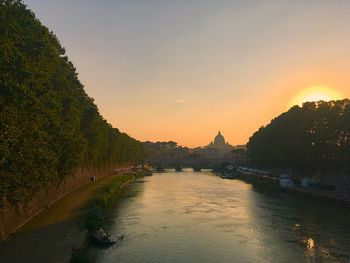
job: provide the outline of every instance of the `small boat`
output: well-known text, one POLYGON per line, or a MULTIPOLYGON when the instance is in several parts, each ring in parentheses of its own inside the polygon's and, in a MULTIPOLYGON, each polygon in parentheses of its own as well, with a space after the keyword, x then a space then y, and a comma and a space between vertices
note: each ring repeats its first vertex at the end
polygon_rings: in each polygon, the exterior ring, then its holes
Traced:
POLYGON ((90 234, 91 239, 95 242, 100 245, 106 245, 104 246, 112 245, 116 243, 116 239, 113 238, 108 234, 101 228, 100 228, 94 232, 90 234))

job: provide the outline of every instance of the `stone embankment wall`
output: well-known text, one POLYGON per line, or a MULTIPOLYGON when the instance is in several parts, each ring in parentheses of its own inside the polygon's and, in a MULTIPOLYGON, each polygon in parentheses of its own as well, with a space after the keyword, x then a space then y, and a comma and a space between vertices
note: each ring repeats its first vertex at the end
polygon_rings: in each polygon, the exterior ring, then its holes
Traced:
POLYGON ((104 169, 88 170, 78 170, 75 175, 69 178, 63 183, 57 187, 49 187, 38 192, 34 198, 26 205, 17 209, 12 207, 6 206, 3 210, 0 217, 0 240, 6 239, 9 235, 17 230, 32 218, 43 210, 51 205, 66 195, 78 188, 89 182, 91 176, 103 177, 111 173, 112 168, 102 168, 104 169))

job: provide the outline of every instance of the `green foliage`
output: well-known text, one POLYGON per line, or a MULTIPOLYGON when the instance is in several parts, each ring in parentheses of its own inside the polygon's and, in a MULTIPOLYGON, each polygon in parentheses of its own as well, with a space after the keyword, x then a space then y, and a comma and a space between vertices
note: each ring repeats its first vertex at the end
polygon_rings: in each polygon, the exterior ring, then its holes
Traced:
POLYGON ((94 200, 93 201, 85 219, 85 228, 91 230, 95 230, 102 226, 103 223, 104 213, 109 204, 116 198, 119 192, 122 185, 134 177, 131 175, 118 175, 116 179, 111 183, 99 189, 94 200))
POLYGON ((73 65, 69 60, 55 35, 42 25, 21 1, 0 0, 0 157, 0 207, 5 200, 12 205, 28 202, 38 190, 49 185, 57 185, 70 176, 79 168, 99 168, 131 162, 139 162, 143 157, 143 148, 141 143, 114 128, 103 119, 92 99, 86 94, 73 65))
POLYGON ((248 155, 253 161, 261 166, 279 168, 288 168, 302 172, 313 172, 317 171, 322 172, 328 171, 337 172, 342 172, 350 169, 350 101, 346 99, 344 100, 325 102, 312 102, 304 103, 302 107, 295 106, 287 112, 272 120, 270 124, 265 127, 260 128, 250 139, 248 145, 248 155))

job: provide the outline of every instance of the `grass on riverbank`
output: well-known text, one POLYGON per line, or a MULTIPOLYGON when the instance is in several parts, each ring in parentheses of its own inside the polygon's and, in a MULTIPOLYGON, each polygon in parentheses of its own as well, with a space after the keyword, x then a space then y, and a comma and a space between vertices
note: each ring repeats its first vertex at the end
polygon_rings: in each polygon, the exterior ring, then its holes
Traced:
POLYGON ((104 218, 105 211, 109 204, 116 200, 121 189, 123 185, 134 178, 134 175, 118 175, 114 180, 107 184, 101 187, 99 187, 95 195, 91 201, 91 203, 88 209, 84 223, 84 227, 91 231, 95 230, 102 226, 104 218))
MULTIPOLYGON (((116 201, 123 186, 136 177, 133 175, 117 175, 113 180, 108 183, 101 186, 100 187, 97 181, 96 184, 97 190, 92 197, 84 215, 84 227, 90 231, 94 231, 103 225, 104 215, 109 205, 116 201)), ((83 248, 79 250, 73 252, 70 263, 90 263, 91 261, 88 255, 89 253, 86 243, 83 248)))
POLYGON ((43 211, 31 220, 18 230, 18 232, 26 232, 30 230, 38 229, 52 225, 62 223, 66 221, 77 220, 86 215, 90 208, 91 199, 95 199, 95 195, 97 197, 99 192, 98 185, 102 190, 106 184, 106 186, 111 184, 117 180, 123 180, 122 177, 124 176, 109 175, 100 179, 96 182, 89 182, 70 193, 58 201, 48 208, 43 211))

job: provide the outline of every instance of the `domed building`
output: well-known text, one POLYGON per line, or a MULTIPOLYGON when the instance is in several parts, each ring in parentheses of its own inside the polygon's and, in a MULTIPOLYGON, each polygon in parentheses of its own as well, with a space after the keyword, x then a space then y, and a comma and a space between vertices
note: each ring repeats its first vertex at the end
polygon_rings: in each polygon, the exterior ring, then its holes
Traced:
POLYGON ((231 156, 231 151, 236 148, 235 147, 229 144, 221 133, 220 130, 212 142, 206 146, 202 147, 198 147, 193 149, 192 152, 195 153, 199 154, 202 159, 212 159, 216 160, 224 158, 230 158, 231 156))
POLYGON ((220 150, 230 150, 234 147, 227 142, 226 143, 224 136, 223 137, 221 133, 220 130, 216 136, 215 135, 214 142, 210 142, 205 148, 214 148, 220 150))
POLYGON ((234 148, 234 147, 227 142, 225 140, 224 136, 220 133, 220 130, 214 139, 210 144, 205 147, 205 149, 214 149, 221 153, 223 153, 228 152, 234 148))

